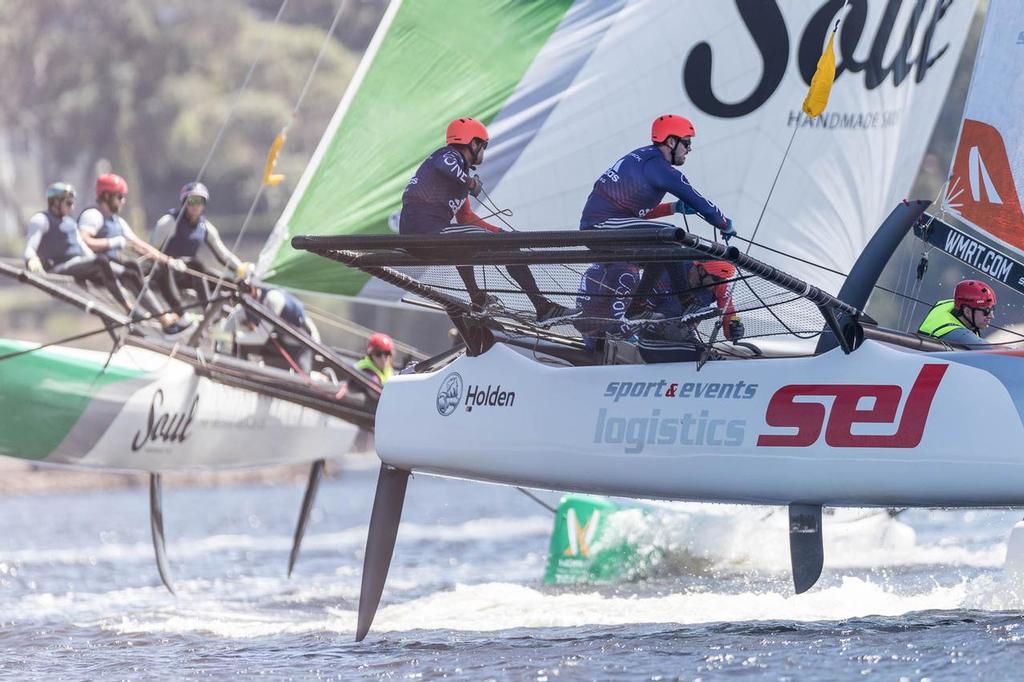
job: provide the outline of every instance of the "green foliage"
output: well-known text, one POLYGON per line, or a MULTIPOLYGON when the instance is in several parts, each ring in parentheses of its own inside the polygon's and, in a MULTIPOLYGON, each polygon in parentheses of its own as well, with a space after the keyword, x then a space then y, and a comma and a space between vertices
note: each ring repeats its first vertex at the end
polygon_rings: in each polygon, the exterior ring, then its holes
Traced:
MULTIPOLYGON (((143 207, 152 215, 173 205, 180 185, 198 174, 224 121, 233 109, 231 121, 204 175, 218 212, 245 213, 258 187, 268 149, 276 134, 291 120, 292 109, 320 49, 328 25, 273 23, 273 16, 240 0, 197 3, 184 0, 32 0, 0 0, 0 87, 6 95, 0 103, 0 126, 39 148, 44 179, 64 177, 75 168, 91 169, 103 158, 130 181, 133 208, 143 207), (238 91, 256 57, 261 58, 244 96, 237 98, 238 91)), ((265 193, 264 211, 279 211, 303 169, 354 71, 357 58, 332 37, 277 165, 287 176, 285 184, 265 193)))

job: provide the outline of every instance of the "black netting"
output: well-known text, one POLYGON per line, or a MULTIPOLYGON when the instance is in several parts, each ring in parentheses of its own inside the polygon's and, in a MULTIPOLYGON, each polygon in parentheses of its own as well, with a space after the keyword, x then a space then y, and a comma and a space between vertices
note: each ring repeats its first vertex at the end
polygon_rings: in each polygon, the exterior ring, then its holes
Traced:
POLYGON ((636 344, 642 356, 661 357, 662 351, 701 353, 713 342, 775 338, 814 339, 827 327, 823 309, 842 317, 860 313, 818 289, 722 244, 703 241, 676 228, 652 229, 648 228, 585 232, 556 232, 379 237, 299 237, 292 243, 361 269, 446 308, 451 315, 473 318, 506 334, 565 339, 596 349, 602 340, 624 340, 636 344))
POLYGON ((472 268, 471 288, 455 266, 432 266, 416 271, 418 281, 471 307, 473 311, 499 322, 505 319, 527 328, 519 333, 554 334, 588 340, 605 338, 685 340, 692 335, 701 343, 724 340, 733 319, 742 324, 744 339, 790 336, 809 339, 820 334, 825 324, 817 306, 803 297, 738 268, 734 277, 714 284, 708 275, 701 284, 698 268, 702 261, 694 260, 677 264, 690 280, 685 288, 674 287, 666 275, 648 292, 637 295, 644 267, 630 263, 518 265, 510 268, 503 266, 464 266, 460 269, 468 276, 472 268), (549 310, 558 305, 562 310, 549 310))

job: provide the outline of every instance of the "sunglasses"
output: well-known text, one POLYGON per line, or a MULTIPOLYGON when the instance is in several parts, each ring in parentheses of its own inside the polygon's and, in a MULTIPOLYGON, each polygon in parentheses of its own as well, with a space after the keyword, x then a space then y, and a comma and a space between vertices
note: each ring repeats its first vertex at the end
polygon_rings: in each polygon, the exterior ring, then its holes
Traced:
POLYGON ((393 354, 389 351, 373 351, 369 354, 372 356, 383 357, 388 357, 393 354))
POLYGON ((475 141, 480 145, 480 149, 487 149, 489 142, 489 141, 481 139, 482 138, 475 138, 474 142, 475 141))
POLYGON ((691 147, 692 142, 690 138, 679 138, 679 142, 683 147, 689 151, 691 147))
POLYGON ((203 197, 197 196, 191 196, 186 199, 186 204, 190 206, 200 205, 204 205, 206 201, 203 197))
POLYGON ((73 206, 75 202, 75 199, 71 198, 67 198, 62 201, 63 205, 68 206, 73 206))
POLYGON ((124 201, 128 198, 126 194, 113 194, 112 197, 118 199, 122 201, 124 201))
POLYGON ((974 308, 979 312, 987 316, 994 315, 995 307, 988 307, 986 308, 974 308))

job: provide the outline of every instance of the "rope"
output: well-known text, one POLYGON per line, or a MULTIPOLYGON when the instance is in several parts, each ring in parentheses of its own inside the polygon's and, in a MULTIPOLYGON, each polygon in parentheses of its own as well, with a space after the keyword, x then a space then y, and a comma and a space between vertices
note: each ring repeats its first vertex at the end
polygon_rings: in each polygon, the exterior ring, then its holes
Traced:
MULTIPOLYGON (((276 162, 276 154, 283 143, 292 124, 297 120, 300 107, 308 91, 335 29, 346 6, 348 0, 342 0, 339 4, 338 9, 328 31, 325 35, 317 55, 294 105, 289 122, 282 129, 275 141, 263 178, 251 203, 232 248, 232 253, 236 252, 246 232, 256 208, 271 178, 268 173, 276 162)), ((216 297, 222 285, 225 273, 220 274, 211 297, 216 297)), ((274 23, 276 23, 288 0, 283 0, 281 9, 274 23)))
POLYGON ((745 253, 749 254, 750 247, 755 244, 754 240, 767 208, 768 203, 769 203, 784 165, 787 159, 794 141, 796 133, 799 130, 803 115, 801 112, 783 156, 767 197, 763 205, 758 219, 753 230, 751 238, 748 242, 747 248, 745 253))
POLYGON ((105 326, 101 328, 67 337, 25 350, 9 353, 4 355, 0 355, 0 361, 4 361, 31 354, 50 347, 75 341, 90 337, 107 332, 119 326, 126 326, 120 325, 105 326))

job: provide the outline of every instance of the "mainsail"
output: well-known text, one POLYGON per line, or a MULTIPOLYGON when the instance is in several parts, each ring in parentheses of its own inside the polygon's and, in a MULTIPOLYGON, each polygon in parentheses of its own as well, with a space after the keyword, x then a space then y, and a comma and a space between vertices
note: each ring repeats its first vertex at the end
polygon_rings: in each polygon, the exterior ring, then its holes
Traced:
POLYGON ((1010 0, 991 0, 974 70, 943 208, 976 229, 1024 253, 1024 215, 1021 199, 1024 194, 1024 121, 1020 118, 1024 105, 1024 4, 1010 0))
MULTIPOLYGON (((685 174, 750 237, 795 126, 800 128, 758 234, 758 241, 796 258, 846 273, 888 211, 908 192, 954 73, 976 2, 939 0, 842 2, 788 0, 666 3, 653 0, 584 0, 537 3, 428 0, 412 2, 393 1, 353 81, 260 259, 260 269, 269 280, 292 288, 346 295, 366 294, 366 278, 292 249, 288 242, 293 235, 386 234, 406 183, 422 159, 441 144, 444 125, 455 116, 472 115, 488 124, 493 140, 480 174, 497 203, 515 212, 509 221, 517 230, 574 229, 594 180, 620 156, 647 142, 651 119, 672 111, 692 118, 698 132, 685 174), (813 121, 800 114, 800 105, 832 25, 837 17, 844 17, 837 39, 838 76, 827 112, 813 121)), ((843 278, 756 246, 750 253, 812 283, 835 293, 843 278)), ((710 229, 690 220, 690 228, 710 237, 710 229)))

